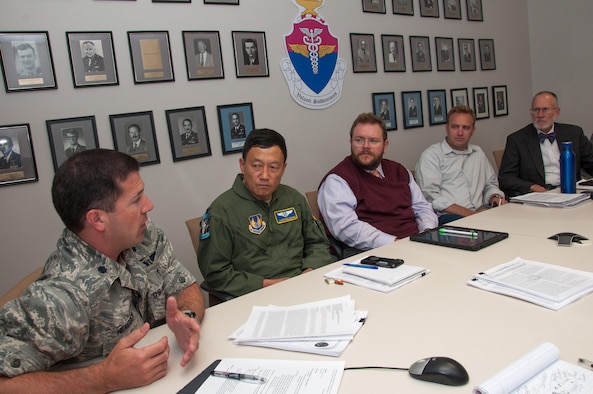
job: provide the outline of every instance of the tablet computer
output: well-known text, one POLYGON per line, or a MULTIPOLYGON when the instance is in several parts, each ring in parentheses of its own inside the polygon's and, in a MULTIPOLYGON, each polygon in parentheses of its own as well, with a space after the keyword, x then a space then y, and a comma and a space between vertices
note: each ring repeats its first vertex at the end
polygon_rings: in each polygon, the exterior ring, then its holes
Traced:
POLYGON ((485 230, 444 225, 438 228, 410 236, 410 240, 413 241, 443 246, 472 251, 477 251, 509 237, 508 233, 485 230))

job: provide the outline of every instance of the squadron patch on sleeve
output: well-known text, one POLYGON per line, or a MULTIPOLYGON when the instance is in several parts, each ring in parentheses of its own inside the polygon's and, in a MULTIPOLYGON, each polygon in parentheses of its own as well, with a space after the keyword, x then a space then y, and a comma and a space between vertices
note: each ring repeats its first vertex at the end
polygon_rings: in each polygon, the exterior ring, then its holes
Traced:
POLYGON ((207 211, 202 217, 201 221, 200 222, 200 234, 199 239, 202 240, 208 239, 210 236, 209 227, 209 223, 211 216, 207 211))
POLYGON ((293 221, 298 219, 298 215, 295 208, 293 207, 292 207, 280 210, 274 212, 274 216, 277 223, 278 224, 282 224, 293 221))

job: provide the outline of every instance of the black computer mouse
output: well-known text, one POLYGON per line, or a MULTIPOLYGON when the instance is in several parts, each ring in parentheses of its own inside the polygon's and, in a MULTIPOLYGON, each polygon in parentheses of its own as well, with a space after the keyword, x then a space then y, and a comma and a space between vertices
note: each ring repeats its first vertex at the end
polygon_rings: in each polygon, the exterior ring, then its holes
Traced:
POLYGON ((465 368, 457 361, 447 357, 431 357, 429 358, 422 359, 412 364, 409 369, 409 374, 413 377, 417 379, 453 386, 458 386, 466 384, 469 380, 469 376, 465 368))

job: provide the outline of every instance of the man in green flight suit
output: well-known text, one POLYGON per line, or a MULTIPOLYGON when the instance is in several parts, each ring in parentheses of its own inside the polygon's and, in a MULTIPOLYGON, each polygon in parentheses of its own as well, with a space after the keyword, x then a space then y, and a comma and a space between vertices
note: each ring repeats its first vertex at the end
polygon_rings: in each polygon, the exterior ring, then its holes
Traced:
POLYGON ((213 289, 237 296, 268 286, 333 262, 329 252, 329 245, 321 223, 312 215, 306 199, 296 190, 280 183, 286 167, 287 150, 284 138, 272 129, 255 129, 247 136, 239 162, 241 171, 237 176, 231 189, 225 192, 213 201, 202 220, 200 241, 198 249, 198 264, 207 284, 213 289))

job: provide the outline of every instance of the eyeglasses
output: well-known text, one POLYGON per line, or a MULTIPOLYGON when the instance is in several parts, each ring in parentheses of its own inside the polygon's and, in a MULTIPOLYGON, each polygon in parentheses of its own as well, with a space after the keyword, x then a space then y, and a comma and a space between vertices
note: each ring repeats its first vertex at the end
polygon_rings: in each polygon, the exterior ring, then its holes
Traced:
POLYGON ((531 114, 537 114, 541 111, 544 115, 546 115, 558 108, 556 107, 545 107, 541 108, 537 107, 539 108, 532 108, 529 110, 531 114))
POLYGON ((366 139, 362 137, 353 137, 352 140, 353 145, 357 146, 361 146, 365 145, 366 142, 368 142, 369 146, 375 147, 382 143, 384 141, 376 138, 372 138, 366 139))

